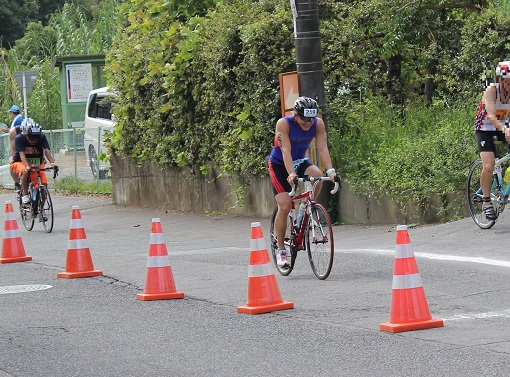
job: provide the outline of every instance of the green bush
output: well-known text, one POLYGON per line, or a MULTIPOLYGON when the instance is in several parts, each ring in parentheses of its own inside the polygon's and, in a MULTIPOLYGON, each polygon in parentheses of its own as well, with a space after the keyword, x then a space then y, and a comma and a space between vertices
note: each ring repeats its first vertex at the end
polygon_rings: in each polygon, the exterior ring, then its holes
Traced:
MULTIPOLYGON (((465 203, 463 194, 470 165, 477 156, 473 127, 476 106, 474 102, 453 106, 449 106, 443 103, 435 103, 429 109, 425 106, 408 106, 403 114, 399 114, 390 107, 384 105, 381 99, 372 99, 360 104, 353 104, 345 115, 346 122, 343 134, 334 129, 329 131, 332 152, 336 159, 335 163, 357 193, 376 197, 384 193, 406 210, 409 200, 424 209, 429 205, 430 196, 437 195, 443 199, 449 194, 456 192, 460 194, 458 203, 449 203, 450 207, 459 210, 465 203)), ((452 208, 437 208, 438 212, 452 208)))

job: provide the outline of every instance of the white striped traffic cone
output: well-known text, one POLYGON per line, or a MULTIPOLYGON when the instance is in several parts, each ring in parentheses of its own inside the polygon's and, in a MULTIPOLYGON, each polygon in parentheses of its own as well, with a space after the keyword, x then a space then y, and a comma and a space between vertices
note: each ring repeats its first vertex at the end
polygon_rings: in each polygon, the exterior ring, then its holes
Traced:
POLYGON ((385 323, 380 323, 380 330, 387 331, 393 333, 431 328, 443 327, 444 323, 442 319, 433 319, 431 316, 421 279, 413 251, 411 247, 406 225, 399 225, 397 228, 397 234, 395 260, 392 290, 390 321, 385 323))
POLYGON ((164 241, 161 224, 159 218, 152 218, 152 231, 150 237, 150 247, 147 262, 146 282, 144 292, 136 294, 136 299, 144 301, 174 299, 180 299, 184 297, 184 293, 176 290, 171 267, 170 267, 166 245, 164 241))
POLYGON ((0 264, 27 261, 33 260, 31 256, 26 256, 22 240, 19 233, 19 230, 11 201, 5 201, 5 217, 3 238, 2 245, 2 254, 0 260, 0 264))
POLYGON ((250 255, 248 277, 248 293, 247 304, 237 308, 238 313, 251 314, 258 314, 294 308, 294 302, 285 302, 282 300, 275 276, 272 270, 271 264, 259 221, 251 224, 251 234, 250 255))
POLYGON ((70 228, 65 272, 56 273, 58 278, 78 278, 98 276, 102 276, 102 271, 98 270, 94 270, 94 268, 86 236, 81 217, 81 214, 78 206, 73 206, 70 224, 70 228))

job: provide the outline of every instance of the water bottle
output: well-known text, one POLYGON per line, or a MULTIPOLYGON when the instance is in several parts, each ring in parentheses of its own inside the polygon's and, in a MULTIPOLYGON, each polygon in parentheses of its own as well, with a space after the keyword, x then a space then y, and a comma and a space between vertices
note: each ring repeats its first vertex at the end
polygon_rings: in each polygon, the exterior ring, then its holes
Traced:
POLYGON ((294 213, 294 209, 291 209, 289 212, 289 221, 291 221, 292 222, 294 227, 296 227, 296 219, 294 213))
POLYGON ((506 169, 505 174, 503 179, 506 185, 507 184, 510 182, 510 166, 506 169))
POLYGON ((37 200, 38 189, 36 187, 32 192, 32 202, 34 202, 34 204, 37 200))
POLYGON ((300 226, 302 220, 304 215, 306 206, 305 203, 301 203, 300 207, 299 208, 298 218, 297 221, 297 225, 300 226))

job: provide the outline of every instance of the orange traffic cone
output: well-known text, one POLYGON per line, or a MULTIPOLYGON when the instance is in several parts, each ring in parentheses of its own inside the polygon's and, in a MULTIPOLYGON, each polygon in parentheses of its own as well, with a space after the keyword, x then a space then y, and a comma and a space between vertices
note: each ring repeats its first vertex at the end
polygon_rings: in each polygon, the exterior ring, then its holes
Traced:
POLYGON ((154 300, 181 299, 184 297, 184 293, 176 290, 171 267, 170 267, 166 245, 164 241, 161 224, 159 218, 152 218, 152 231, 150 237, 150 247, 147 262, 146 282, 144 292, 136 295, 136 299, 146 301, 154 300))
POLYGON ((68 249, 66 263, 66 268, 65 272, 56 273, 58 278, 79 278, 97 276, 102 276, 102 271, 94 269, 86 236, 81 217, 80 211, 78 206, 72 206, 72 215, 70 223, 70 228, 68 244, 68 249))
POLYGON ((399 225, 397 228, 397 234, 395 260, 392 291, 390 322, 380 323, 380 330, 391 332, 393 333, 431 328, 443 327, 444 323, 442 319, 433 319, 431 316, 421 279, 413 252, 410 243, 406 225, 399 225))
POLYGON ((20 236, 18 227, 11 201, 5 201, 5 219, 2 246, 2 254, 0 260, 1 264, 7 263, 28 261, 32 260, 32 256, 26 256, 22 240, 20 236))
POLYGON ((259 222, 255 222, 251 224, 251 239, 248 278, 248 293, 247 304, 244 306, 238 306, 237 310, 239 313, 252 314, 258 314, 294 308, 294 302, 285 302, 282 300, 275 276, 272 272, 269 256, 263 236, 261 226, 259 222))

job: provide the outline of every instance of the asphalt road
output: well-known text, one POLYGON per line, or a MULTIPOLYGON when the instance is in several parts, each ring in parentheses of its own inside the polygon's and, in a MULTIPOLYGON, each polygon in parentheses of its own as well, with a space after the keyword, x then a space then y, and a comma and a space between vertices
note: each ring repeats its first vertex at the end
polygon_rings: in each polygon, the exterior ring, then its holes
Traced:
MULTIPOLYGON (((408 229, 432 316, 444 319, 445 327, 394 334, 379 331, 379 323, 389 321, 396 231, 392 226, 335 226, 335 263, 330 277, 324 282, 315 278, 303 253, 290 277, 281 277, 274 269, 282 299, 294 302, 295 309, 257 315, 238 314, 237 306, 246 304, 251 223, 260 220, 264 234, 268 239, 269 219, 216 216, 113 205, 105 198, 55 196, 55 230, 47 235, 38 222, 30 233, 26 231, 18 218, 20 233, 27 254, 33 261, 0 265, 0 306, 3 314, 0 323, 0 376, 410 376, 502 376, 508 374, 510 346, 510 254, 505 244, 509 242, 510 216, 505 212, 493 229, 482 231, 469 219, 446 224, 408 229), (184 292, 185 299, 143 302, 134 297, 144 289, 152 217, 160 219, 177 290, 184 292), (65 268, 72 205, 79 206, 95 269, 103 270, 103 276, 77 279, 61 279, 55 276, 65 268), (37 290, 13 293, 21 285, 37 290)), ((3 203, 14 195, 4 192, 0 197, 3 203)))

